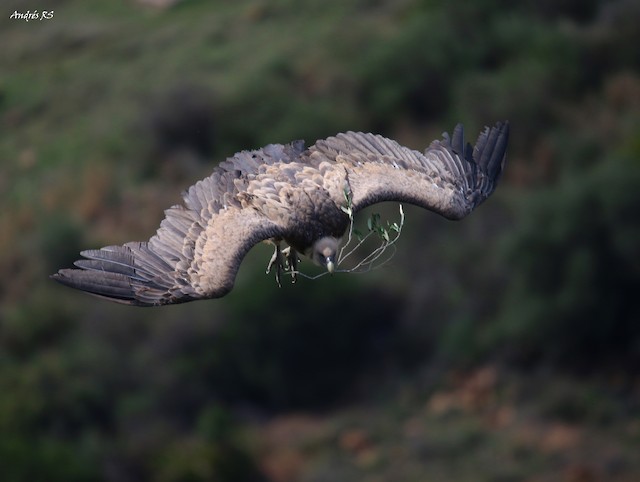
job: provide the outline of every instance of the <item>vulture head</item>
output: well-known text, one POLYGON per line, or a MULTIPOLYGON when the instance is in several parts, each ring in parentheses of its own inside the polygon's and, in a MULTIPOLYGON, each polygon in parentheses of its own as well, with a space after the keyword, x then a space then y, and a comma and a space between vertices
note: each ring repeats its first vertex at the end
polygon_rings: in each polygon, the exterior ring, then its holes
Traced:
POLYGON ((338 250, 339 242, 336 238, 329 236, 318 239, 312 246, 310 257, 314 263, 320 266, 325 267, 330 274, 333 274, 336 264, 336 259, 338 250))

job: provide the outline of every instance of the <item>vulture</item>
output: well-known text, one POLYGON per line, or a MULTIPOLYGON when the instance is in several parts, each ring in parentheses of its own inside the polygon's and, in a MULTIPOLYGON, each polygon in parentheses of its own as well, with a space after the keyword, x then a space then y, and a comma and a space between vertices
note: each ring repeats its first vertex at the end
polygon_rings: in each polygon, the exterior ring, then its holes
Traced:
POLYGON ((273 243, 276 249, 268 267, 294 272, 300 253, 331 273, 336 269, 338 248, 356 212, 375 203, 393 201, 418 205, 454 221, 465 217, 493 193, 504 166, 509 130, 508 122, 499 122, 493 127, 484 127, 474 146, 465 142, 462 124, 457 124, 451 136, 445 133, 422 152, 410 149, 380 135, 351 131, 320 140, 306 149, 303 141, 268 145, 260 149, 239 152, 218 165, 209 177, 199 181, 183 193, 184 203, 169 208, 155 235, 146 242, 129 242, 124 245, 85 250, 73 269, 61 269, 51 278, 63 284, 115 302, 140 306, 155 306, 222 297, 232 289, 240 264, 249 250, 262 240, 273 243), (280 249, 283 241, 289 248, 280 249))

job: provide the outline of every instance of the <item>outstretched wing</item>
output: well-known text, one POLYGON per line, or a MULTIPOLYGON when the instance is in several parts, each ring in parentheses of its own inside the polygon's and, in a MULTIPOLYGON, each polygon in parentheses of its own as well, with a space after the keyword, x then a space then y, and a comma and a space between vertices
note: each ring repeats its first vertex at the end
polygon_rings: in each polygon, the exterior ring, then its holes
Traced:
POLYGON ((467 215, 493 192, 503 168, 510 126, 505 122, 484 130, 480 135, 474 147, 465 142, 462 124, 458 124, 450 138, 446 132, 441 140, 434 141, 423 153, 401 146, 396 142, 378 135, 366 133, 347 132, 318 142, 308 150, 317 159, 333 159, 345 168, 351 192, 351 201, 354 212, 374 203, 385 201, 408 202, 436 212, 450 219, 459 219, 467 215))
MULTIPOLYGON (((75 262, 77 269, 62 269, 51 277, 61 283, 120 303, 143 306, 149 306, 180 303, 198 299, 221 297, 230 291, 243 258, 254 245, 263 240, 283 236, 283 225, 276 219, 267 217, 261 212, 245 205, 241 194, 248 190, 261 189, 267 193, 275 189, 270 179, 258 175, 268 165, 288 162, 298 158, 304 147, 300 141, 288 145, 270 145, 255 151, 244 151, 220 164, 209 177, 195 184, 184 195, 185 204, 173 206, 165 212, 166 216, 156 234, 147 242, 131 242, 121 246, 110 246, 96 250, 86 250, 80 254, 85 258, 75 262)), ((275 195, 265 201, 277 204, 279 198, 275 195)))

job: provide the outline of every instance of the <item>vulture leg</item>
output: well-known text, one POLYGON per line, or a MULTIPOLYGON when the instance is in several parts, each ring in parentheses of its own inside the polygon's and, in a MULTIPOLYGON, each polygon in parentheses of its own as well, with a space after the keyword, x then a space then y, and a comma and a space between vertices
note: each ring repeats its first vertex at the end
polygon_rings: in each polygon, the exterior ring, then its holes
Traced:
POLYGON ((286 269, 284 265, 284 260, 280 246, 280 242, 274 242, 275 246, 275 250, 269 262, 266 270, 266 274, 270 273, 272 268, 275 264, 276 269, 275 276, 278 287, 281 287, 281 283, 280 278, 282 272, 286 269))

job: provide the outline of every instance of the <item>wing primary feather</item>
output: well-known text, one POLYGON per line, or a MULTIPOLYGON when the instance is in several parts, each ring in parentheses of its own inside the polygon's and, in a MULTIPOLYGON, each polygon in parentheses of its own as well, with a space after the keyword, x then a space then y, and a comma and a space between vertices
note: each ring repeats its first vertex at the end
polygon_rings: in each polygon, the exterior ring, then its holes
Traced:
POLYGON ((499 131, 495 146, 489 160, 486 168, 489 175, 495 182, 502 172, 509 135, 509 126, 508 122, 505 122, 499 126, 499 131))
MULTIPOLYGON (((452 150, 462 156, 464 156, 464 128, 462 124, 458 123, 455 127, 453 131, 452 137, 450 143, 452 150)), ((445 138, 446 139, 448 138, 448 134, 445 138)))
POLYGON ((501 173, 502 168, 509 136, 509 122, 502 122, 497 124, 494 128, 487 128, 480 134, 473 150, 473 158, 486 173, 489 178, 496 181, 501 173))
POLYGON ((73 269, 63 269, 52 276, 55 280, 68 286, 88 292, 92 294, 101 295, 106 297, 124 300, 134 300, 135 296, 130 286, 129 276, 118 273, 104 272, 98 273, 94 271, 79 270, 73 269))
MULTIPOLYGON (((435 144, 438 146, 444 146, 446 149, 436 149, 437 157, 446 167, 447 171, 459 178, 465 178, 465 167, 459 159, 461 156, 464 160, 464 154, 463 150, 464 144, 464 130, 463 125, 459 123, 455 127, 451 138, 447 132, 443 133, 443 142, 435 144)), ((434 164, 430 156, 426 156, 425 159, 428 165, 436 172, 440 170, 438 165, 434 164)))
MULTIPOLYGON (((107 249, 113 247, 109 247, 99 250, 85 250, 80 253, 87 260, 79 260, 74 264, 90 261, 94 261, 100 264, 105 269, 120 270, 116 272, 120 272, 126 274, 129 272, 133 273, 133 258, 129 253, 107 249)), ((97 266, 97 264, 91 264, 91 266, 97 266)))
POLYGON ((500 129, 495 128, 490 130, 486 136, 486 141, 484 146, 480 157, 477 161, 481 168, 487 168, 495 147, 500 131, 500 129))

